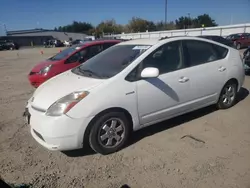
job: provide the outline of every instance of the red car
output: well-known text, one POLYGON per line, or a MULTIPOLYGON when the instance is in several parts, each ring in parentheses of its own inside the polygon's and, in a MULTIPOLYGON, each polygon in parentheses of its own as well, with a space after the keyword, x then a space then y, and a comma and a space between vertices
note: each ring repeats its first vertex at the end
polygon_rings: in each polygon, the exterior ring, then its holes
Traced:
POLYGON ((61 73, 73 68, 77 66, 101 52, 106 49, 122 41, 118 40, 97 40, 95 41, 87 41, 83 44, 75 45, 66 49, 52 57, 36 65, 30 72, 28 77, 30 82, 32 86, 36 88, 37 87, 47 80, 61 73))
POLYGON ((230 35, 227 37, 226 38, 232 41, 237 49, 240 50, 238 49, 244 48, 250 46, 250 33, 237 33, 239 34, 234 34, 230 35))

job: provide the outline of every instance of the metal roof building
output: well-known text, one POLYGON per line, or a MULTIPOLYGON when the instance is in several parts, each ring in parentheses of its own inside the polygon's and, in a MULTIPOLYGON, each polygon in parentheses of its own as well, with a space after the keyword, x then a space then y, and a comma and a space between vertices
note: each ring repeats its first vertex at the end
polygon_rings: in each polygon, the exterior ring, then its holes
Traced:
POLYGON ((56 39, 63 41, 65 40, 69 40, 71 38, 73 40, 79 39, 83 39, 88 35, 81 33, 75 33, 63 32, 51 30, 43 29, 30 29, 32 30, 27 30, 11 31, 7 31, 7 36, 51 36, 56 39))
POLYGON ((45 29, 32 29, 30 30, 23 30, 11 31, 7 31, 6 34, 8 36, 1 37, 2 40, 11 40, 15 42, 16 42, 22 46, 41 45, 43 45, 43 42, 50 39, 57 39, 62 41, 69 40, 83 39, 88 36, 88 35, 81 33, 62 32, 58 31, 51 30, 45 29))

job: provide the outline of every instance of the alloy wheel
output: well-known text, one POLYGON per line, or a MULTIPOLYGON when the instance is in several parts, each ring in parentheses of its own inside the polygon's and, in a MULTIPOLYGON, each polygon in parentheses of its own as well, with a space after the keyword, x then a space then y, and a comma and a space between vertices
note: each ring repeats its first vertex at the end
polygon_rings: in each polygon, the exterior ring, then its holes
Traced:
POLYGON ((98 135, 98 141, 101 146, 105 148, 113 148, 120 144, 123 140, 125 136, 125 127, 124 123, 121 119, 117 118, 111 118, 109 119, 103 123, 99 130, 98 135))
POLYGON ((222 102, 225 104, 223 105, 229 106, 233 104, 231 103, 233 103, 236 96, 236 91, 234 86, 233 85, 229 85, 225 87, 223 93, 222 98, 222 102))

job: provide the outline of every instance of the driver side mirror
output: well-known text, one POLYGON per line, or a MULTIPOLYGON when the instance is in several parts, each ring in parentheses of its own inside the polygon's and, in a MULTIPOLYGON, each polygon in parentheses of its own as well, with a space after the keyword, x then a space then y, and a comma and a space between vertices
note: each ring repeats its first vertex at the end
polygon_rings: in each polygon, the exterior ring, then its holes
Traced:
POLYGON ((155 78, 159 76, 159 69, 157 68, 152 67, 148 67, 144 69, 143 69, 141 73, 141 78, 155 78))

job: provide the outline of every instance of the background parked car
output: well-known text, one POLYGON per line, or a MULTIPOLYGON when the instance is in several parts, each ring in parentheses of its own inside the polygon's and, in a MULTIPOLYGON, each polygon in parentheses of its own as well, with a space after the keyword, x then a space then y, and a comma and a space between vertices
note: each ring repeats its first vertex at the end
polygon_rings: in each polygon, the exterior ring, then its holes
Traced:
POLYGON ((19 45, 18 44, 14 42, 9 40, 4 40, 6 41, 0 41, 0 50, 18 50, 19 49, 19 45))
POLYGON ((204 38, 212 40, 228 46, 235 48, 234 44, 231 40, 223 38, 223 37, 215 35, 202 35, 204 36, 199 36, 200 38, 204 38))
POLYGON ((72 42, 71 44, 73 45, 82 44, 86 41, 78 39, 73 41, 72 42))
POLYGON ((29 80, 32 86, 37 87, 47 80, 61 73, 73 68, 77 66, 96 55, 106 49, 120 42, 119 40, 102 40, 98 41, 90 41, 80 44, 72 46, 66 49, 52 57, 38 64, 33 68, 29 74, 29 80))
POLYGON ((72 42, 70 41, 66 41, 65 39, 64 44, 64 46, 68 47, 72 45, 72 42))
POLYGON ((56 39, 51 39, 53 40, 48 40, 44 43, 44 47, 63 47, 64 45, 61 41, 56 39))
POLYGON ((239 49, 247 47, 250 45, 250 33, 239 33, 237 34, 233 34, 226 37, 226 39, 228 39, 232 41, 237 49, 239 49))

